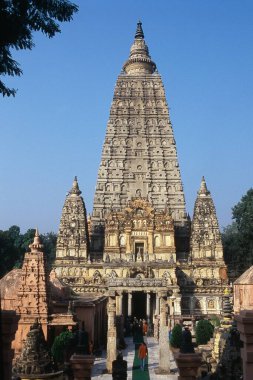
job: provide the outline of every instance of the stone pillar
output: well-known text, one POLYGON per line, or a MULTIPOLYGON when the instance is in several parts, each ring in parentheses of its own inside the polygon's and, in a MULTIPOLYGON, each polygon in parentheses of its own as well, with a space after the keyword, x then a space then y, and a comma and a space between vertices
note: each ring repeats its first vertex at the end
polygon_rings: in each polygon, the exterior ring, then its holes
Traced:
POLYGON ((240 333, 240 339, 243 343, 243 348, 241 348, 241 355, 243 363, 243 380, 252 380, 253 368, 253 311, 249 310, 242 310, 239 315, 235 315, 235 319, 237 322, 237 328, 240 333))
POLYGON ((147 249, 149 254, 153 254, 154 253, 153 248, 154 245, 153 240, 153 229, 149 229, 148 232, 148 245, 147 249))
POLYGON ((159 320, 160 316, 158 315, 156 315, 153 321, 154 325, 154 337, 158 342, 159 340, 159 328, 160 330, 159 322, 160 322, 159 320))
POLYGON ((115 292, 111 292, 109 293, 107 310, 108 316, 108 323, 107 344, 107 357, 106 366, 108 373, 112 373, 112 362, 117 359, 116 358, 116 307, 115 296, 115 292))
POLYGON ((179 289, 176 289, 173 293, 174 298, 175 296, 174 305, 174 315, 181 316, 181 295, 179 293, 179 289))
POLYGON ((147 292, 146 295, 146 312, 148 324, 150 321, 150 292, 147 292))
POLYGON ((170 299, 170 319, 169 328, 171 329, 173 328, 175 324, 175 320, 174 316, 175 312, 175 299, 177 299, 173 296, 171 296, 170 299))
POLYGON ((160 374, 166 374, 170 373, 170 352, 168 340, 168 334, 167 317, 168 311, 167 296, 167 292, 161 292, 160 294, 159 292, 160 300, 160 323, 159 346, 159 366, 155 371, 155 373, 160 374))
POLYGON ((128 256, 131 252, 131 248, 130 239, 131 230, 127 229, 125 229, 126 235, 126 253, 128 256))
POLYGON ((161 292, 160 295, 160 324, 163 326, 167 326, 167 317, 168 311, 167 296, 167 292, 161 292))
POLYGON ((206 301, 207 303, 206 297, 202 297, 203 312, 203 314, 207 314, 207 306, 206 301))
POLYGON ((194 298, 192 295, 190 298, 190 314, 193 315, 195 308, 195 303, 194 298))
POLYGON ((156 293, 156 309, 155 314, 158 315, 160 314, 160 299, 158 293, 156 293))
POLYGON ((128 316, 131 317, 132 315, 132 293, 130 292, 128 292, 128 316))
POLYGON ((124 293, 120 292, 118 297, 119 303, 119 307, 118 311, 120 316, 122 315, 122 308, 123 294, 124 293))
POLYGON ((122 313, 123 309, 123 304, 122 306, 123 298, 123 292, 121 291, 118 292, 118 296, 116 298, 118 302, 117 303, 117 310, 116 315, 117 315, 116 319, 117 337, 119 339, 124 339, 124 322, 122 313))
POLYGON ((222 309, 221 310, 220 303, 220 297, 216 297, 215 300, 216 298, 216 305, 217 313, 219 314, 222 309))

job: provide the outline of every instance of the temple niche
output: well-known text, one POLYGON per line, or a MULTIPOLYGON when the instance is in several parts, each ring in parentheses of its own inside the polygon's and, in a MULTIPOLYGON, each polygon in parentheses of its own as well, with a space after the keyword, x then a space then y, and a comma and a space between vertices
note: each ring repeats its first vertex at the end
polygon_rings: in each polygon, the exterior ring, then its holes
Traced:
POLYGON ((122 211, 113 211, 108 215, 105 226, 105 238, 104 261, 116 261, 120 259, 124 261, 132 262, 165 261, 176 262, 176 253, 174 237, 174 225, 173 220, 168 210, 160 211, 155 210, 147 200, 147 199, 139 197, 140 198, 133 198, 122 211))

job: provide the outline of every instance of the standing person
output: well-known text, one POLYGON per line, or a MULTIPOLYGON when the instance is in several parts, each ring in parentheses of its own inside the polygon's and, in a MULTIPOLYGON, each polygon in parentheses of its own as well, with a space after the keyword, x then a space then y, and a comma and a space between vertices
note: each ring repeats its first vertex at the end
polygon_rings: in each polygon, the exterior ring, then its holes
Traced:
POLYGON ((138 356, 141 362, 141 366, 140 367, 143 372, 145 368, 145 363, 146 357, 148 354, 148 350, 146 344, 147 343, 142 342, 140 346, 139 345, 138 356))
POLYGON ((143 331, 143 335, 147 335, 148 329, 148 325, 146 321, 143 321, 143 328, 142 326, 143 331))

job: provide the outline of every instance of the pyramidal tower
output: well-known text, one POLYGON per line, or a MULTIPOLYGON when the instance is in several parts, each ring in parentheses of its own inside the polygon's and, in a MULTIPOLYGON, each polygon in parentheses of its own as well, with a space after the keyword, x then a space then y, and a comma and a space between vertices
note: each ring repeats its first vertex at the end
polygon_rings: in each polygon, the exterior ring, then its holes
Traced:
POLYGON ((155 64, 151 58, 145 41, 141 21, 137 25, 134 42, 131 48, 129 57, 123 66, 122 71, 117 80, 110 112, 98 175, 95 193, 93 211, 91 220, 92 226, 92 251, 102 252, 104 241, 104 226, 108 213, 121 210, 134 198, 146 198, 157 211, 166 209, 170 211, 175 224, 176 244, 177 252, 182 252, 187 250, 188 233, 184 194, 178 161, 175 141, 163 84, 155 64))
POLYGON ((215 266, 218 262, 224 266, 223 255, 223 250, 218 221, 214 204, 210 192, 207 188, 206 182, 204 177, 202 177, 200 188, 194 206, 194 213, 192 223, 190 244, 191 260, 194 262, 211 261, 215 261, 215 266))
POLYGON ((48 319, 48 309, 49 291, 48 276, 47 274, 45 256, 43 250, 43 245, 41 242, 37 228, 36 231, 33 243, 29 245, 30 252, 25 253, 22 270, 21 282, 17 290, 17 314, 20 316, 15 339, 16 340, 15 347, 16 352, 19 352, 22 346, 22 342, 26 337, 31 325, 38 319, 44 333, 44 336, 47 337, 48 319))
MULTIPOLYGON (((89 240, 88 235, 88 229, 85 205, 78 184, 77 178, 75 176, 72 187, 68 193, 64 204, 62 214, 57 241, 56 254, 56 263, 69 263, 73 264, 87 261, 88 255, 89 240)), ((60 267, 57 274, 61 277, 60 267)))

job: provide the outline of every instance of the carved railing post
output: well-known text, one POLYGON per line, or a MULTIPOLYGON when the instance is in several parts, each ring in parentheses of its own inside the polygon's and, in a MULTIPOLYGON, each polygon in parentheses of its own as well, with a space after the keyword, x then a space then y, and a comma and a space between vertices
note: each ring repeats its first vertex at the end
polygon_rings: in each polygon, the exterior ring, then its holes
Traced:
POLYGON ((160 323, 159 346, 159 367, 154 371, 158 374, 165 374, 170 373, 170 352, 168 340, 168 328, 167 323, 168 309, 167 296, 167 292, 161 292, 159 293, 160 301, 160 323))
POLYGON ((131 317, 132 315, 132 293, 130 292, 128 292, 128 316, 131 317))
POLYGON ((108 315, 108 323, 107 344, 107 359, 106 363, 107 371, 112 374, 112 362, 117 359, 116 358, 116 338, 117 340, 116 333, 116 307, 115 292, 111 291, 109 293, 107 309, 108 315))

